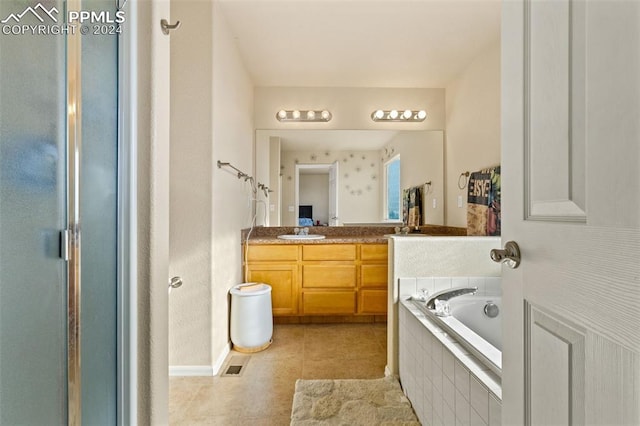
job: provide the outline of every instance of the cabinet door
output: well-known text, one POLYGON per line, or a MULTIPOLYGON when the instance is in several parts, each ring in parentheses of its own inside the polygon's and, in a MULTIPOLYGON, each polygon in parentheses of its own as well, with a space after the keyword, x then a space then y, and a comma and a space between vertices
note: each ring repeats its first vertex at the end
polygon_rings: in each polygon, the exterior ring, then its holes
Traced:
POLYGON ((387 290, 378 289, 376 290, 360 290, 359 313, 364 314, 387 314, 387 290))
POLYGON ((298 286, 297 281, 298 269, 296 264, 280 264, 254 265, 248 266, 248 272, 247 281, 252 282, 259 282, 267 284, 272 287, 272 310, 274 316, 285 315, 293 315, 298 313, 298 286))

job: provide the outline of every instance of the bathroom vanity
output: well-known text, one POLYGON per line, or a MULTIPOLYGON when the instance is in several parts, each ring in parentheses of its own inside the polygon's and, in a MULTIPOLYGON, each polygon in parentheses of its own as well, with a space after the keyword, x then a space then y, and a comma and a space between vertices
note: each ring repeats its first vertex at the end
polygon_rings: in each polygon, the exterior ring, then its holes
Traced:
POLYGON ((259 238, 251 240, 245 247, 245 281, 266 283, 272 286, 272 304, 274 317, 287 317, 291 319, 315 316, 329 316, 352 317, 356 320, 376 320, 375 316, 386 318, 387 306, 387 239, 381 236, 376 237, 349 237, 331 238, 315 241, 280 240, 275 238, 259 238))

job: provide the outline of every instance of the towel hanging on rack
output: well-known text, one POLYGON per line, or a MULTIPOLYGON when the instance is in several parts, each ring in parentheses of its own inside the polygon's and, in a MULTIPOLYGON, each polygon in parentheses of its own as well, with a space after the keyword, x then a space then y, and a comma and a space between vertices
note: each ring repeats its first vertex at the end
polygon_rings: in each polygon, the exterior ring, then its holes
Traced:
POLYGON ((416 186, 403 190, 403 222, 410 227, 417 227, 422 225, 422 204, 423 186, 416 186))
POLYGON ((467 235, 492 236, 499 236, 501 233, 501 195, 500 166, 485 169, 470 174, 468 183, 467 216, 467 235))

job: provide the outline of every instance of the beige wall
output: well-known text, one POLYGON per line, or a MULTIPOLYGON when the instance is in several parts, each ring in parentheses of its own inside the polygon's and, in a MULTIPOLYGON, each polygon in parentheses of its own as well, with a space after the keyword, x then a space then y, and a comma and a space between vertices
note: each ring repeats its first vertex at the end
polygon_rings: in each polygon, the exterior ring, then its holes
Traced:
POLYGON ((446 88, 446 143, 445 147, 446 169, 446 192, 445 221, 448 226, 466 227, 466 189, 458 189, 458 180, 461 173, 467 171, 471 172, 499 164, 501 145, 500 118, 500 45, 498 39, 495 44, 476 58, 459 77, 452 81, 446 88), (458 196, 462 196, 462 208, 457 205, 458 196))
POLYGON ((135 186, 133 195, 135 218, 131 218, 137 231, 132 243, 136 244, 130 272, 135 275, 136 294, 130 294, 133 314, 137 322, 137 328, 130 343, 132 353, 138 356, 129 366, 132 376, 129 385, 133 388, 130 424, 168 424, 167 330, 168 312, 167 290, 169 234, 169 177, 167 171, 169 167, 169 105, 170 101, 169 84, 169 40, 161 32, 157 22, 163 18, 170 18, 169 1, 151 1, 146 2, 136 2, 130 6, 135 35, 123 35, 124 53, 135 66, 134 73, 124 75, 131 78, 132 92, 125 95, 125 102, 132 101, 137 108, 125 108, 124 130, 131 138, 133 146, 128 148, 135 152, 136 169, 135 186))
POLYGON ((212 242, 211 222, 212 208, 211 196, 213 164, 212 149, 212 46, 213 42, 211 25, 212 6, 209 2, 187 1, 172 2, 172 15, 183 23, 180 29, 171 34, 171 129, 170 218, 170 276, 182 276, 184 283, 183 287, 171 293, 169 316, 169 365, 211 365, 211 341, 209 337, 211 308, 210 297, 212 242))
MULTIPOLYGON (((444 160, 443 156, 444 144, 442 131, 426 131, 424 132, 400 132, 380 153, 381 157, 385 162, 397 155, 400 155, 401 167, 401 188, 405 189, 431 182, 430 187, 424 193, 423 203, 424 207, 424 224, 444 225, 443 193, 444 189, 444 160), (435 199, 435 209, 433 204, 435 199)), ((381 191, 383 191, 383 179, 381 179, 381 191)))
MULTIPOLYGON (((230 162, 247 173, 251 173, 253 166, 253 84, 238 52, 225 20, 217 7, 215 7, 213 25, 214 30, 213 63, 213 161, 230 162)), ((222 355, 229 344, 229 311, 228 292, 231 287, 242 282, 241 251, 240 230, 250 225, 251 210, 248 206, 248 194, 241 182, 234 176, 214 167, 212 195, 213 208, 212 221, 213 260, 212 293, 212 360, 219 365, 223 360, 222 355)))
POLYGON ((215 2, 179 1, 172 3, 172 16, 183 23, 181 29, 172 35, 171 192, 171 250, 170 275, 181 275, 185 285, 171 294, 169 322, 169 360, 173 374, 213 374, 228 350, 229 287, 241 282, 240 230, 249 224, 248 191, 235 175, 217 167, 217 160, 229 162, 250 174, 253 166, 253 122, 253 86, 228 30, 226 22, 215 2))

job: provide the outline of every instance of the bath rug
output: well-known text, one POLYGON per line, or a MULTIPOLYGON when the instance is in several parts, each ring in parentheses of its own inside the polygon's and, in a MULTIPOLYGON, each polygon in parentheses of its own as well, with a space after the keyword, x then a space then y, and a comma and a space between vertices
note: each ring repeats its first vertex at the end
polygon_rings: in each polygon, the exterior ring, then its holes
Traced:
POLYGON ((393 426, 419 426, 420 424, 411 406, 410 402, 403 393, 397 380, 389 377, 380 379, 356 380, 304 380, 300 379, 296 381, 291 417, 291 426, 331 425, 368 426, 376 425, 393 426))

